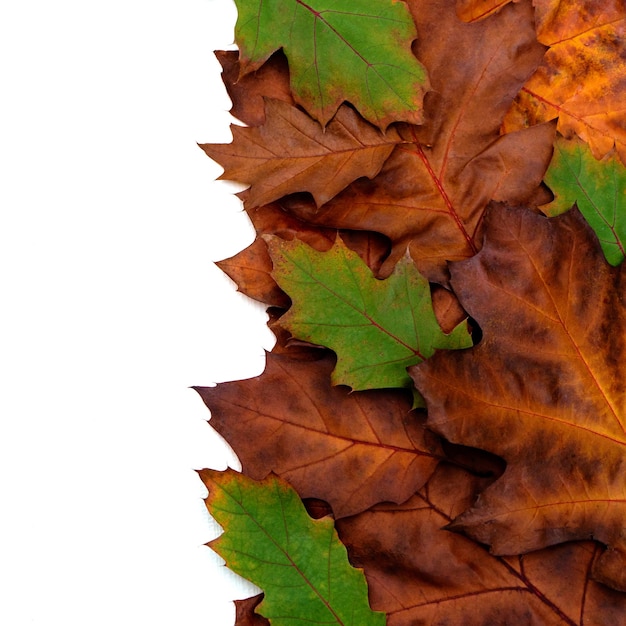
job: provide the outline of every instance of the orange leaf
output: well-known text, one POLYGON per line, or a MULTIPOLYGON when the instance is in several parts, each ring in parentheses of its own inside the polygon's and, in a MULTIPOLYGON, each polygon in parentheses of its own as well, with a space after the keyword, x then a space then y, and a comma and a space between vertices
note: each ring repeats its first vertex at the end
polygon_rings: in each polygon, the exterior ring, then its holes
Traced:
POLYGON ((558 118, 558 130, 566 137, 576 134, 588 143, 596 158, 602 158, 615 146, 623 162, 626 163, 626 108, 624 104, 624 91, 626 87, 626 61, 624 53, 624 43, 626 36, 626 7, 622 0, 535 0, 538 40, 550 47, 541 65, 524 86, 504 120, 503 127, 508 132, 539 123, 558 118))

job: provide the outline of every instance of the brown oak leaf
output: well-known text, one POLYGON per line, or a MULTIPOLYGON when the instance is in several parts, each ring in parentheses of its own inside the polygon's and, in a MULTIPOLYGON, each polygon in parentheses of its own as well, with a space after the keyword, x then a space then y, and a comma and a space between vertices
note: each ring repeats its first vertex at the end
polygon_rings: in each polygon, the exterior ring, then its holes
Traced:
MULTIPOLYGON (((271 275, 272 263, 265 241, 258 236, 252 244, 232 257, 216 263, 237 285, 240 292, 269 306, 288 308, 290 301, 288 296, 280 289, 271 275)), ((289 241, 297 238, 318 251, 325 251, 331 248, 336 238, 336 230, 310 225, 282 211, 278 204, 274 203, 247 211, 258 235, 274 235, 289 241)), ((244 199, 247 192, 243 192, 244 199)))
POLYGON ((278 52, 270 57, 266 63, 253 72, 240 76, 240 67, 237 51, 216 51, 216 56, 222 67, 222 79, 232 103, 231 114, 249 126, 261 126, 265 121, 265 98, 269 97, 295 105, 289 85, 289 74, 287 60, 282 52, 278 52))
POLYGON ((521 87, 540 62, 544 49, 536 40, 532 19, 532 9, 528 3, 507 6, 495 18, 474 24, 462 23, 448 4, 435 0, 409 2, 420 36, 414 50, 427 69, 434 89, 425 97, 425 122, 423 126, 401 126, 401 134, 405 144, 399 145, 373 180, 359 179, 337 197, 320 207, 299 197, 284 199, 283 206, 305 220, 328 226, 381 232, 392 240, 393 250, 384 270, 388 273, 412 241, 411 253, 422 273, 432 282, 444 282, 447 278, 446 261, 467 258, 479 250, 481 217, 487 204, 492 199, 523 203, 536 192, 551 156, 555 128, 551 125, 538 126, 512 135, 499 136, 502 118, 521 87), (437 37, 427 36, 432 29, 437 23, 437 37))
POLYGON ((626 164, 626 108, 624 104, 624 91, 626 87, 626 59, 624 42, 626 37, 626 6, 623 0, 535 0, 538 41, 550 47, 541 65, 524 86, 504 121, 504 130, 509 131, 558 118, 558 130, 566 137, 576 134, 588 143, 596 158, 601 159, 615 147, 622 160, 626 164))
POLYGON ((590 579, 589 572, 600 548, 591 542, 568 543, 523 556, 503 557, 490 554, 486 548, 459 534, 445 530, 445 526, 472 501, 486 481, 445 463, 439 466, 429 481, 413 498, 400 505, 382 504, 358 515, 336 522, 340 538, 346 544, 352 565, 364 569, 370 591, 371 608, 388 613, 387 626, 580 626, 621 624, 626 610, 626 595, 610 589, 590 579))
POLYGON ((256 607, 260 604, 264 597, 263 593, 247 599, 234 601, 236 610, 235 626, 270 626, 270 621, 263 616, 255 612, 256 607))
MULTIPOLYGON (((232 257, 216 263, 237 285, 240 292, 269 306, 287 308, 290 303, 288 296, 281 290, 271 275, 272 263, 266 242, 258 236, 252 244, 232 257)), ((281 210, 277 202, 272 204, 247 210, 258 235, 274 235, 288 241, 298 239, 318 251, 325 251, 330 249, 335 241, 337 233, 335 229, 325 228, 305 223, 281 210)), ((389 242, 384 236, 366 231, 339 231, 346 245, 360 256, 374 274, 378 273, 383 262, 389 252, 389 242)), ((450 323, 459 316, 459 308, 453 295, 441 296, 433 306, 443 324, 450 323)), ((457 323, 465 317, 461 310, 457 323)))
POLYGON ((291 193, 309 191, 318 204, 323 204, 360 176, 373 177, 379 172, 384 162, 401 139, 395 129, 391 128, 384 132, 362 119, 350 106, 342 105, 333 119, 325 128, 296 107, 280 100, 265 99, 265 123, 257 127, 243 127, 231 125, 234 141, 230 144, 201 144, 202 150, 225 169, 220 178, 251 185, 244 202, 247 208, 264 205, 291 193))
POLYGON ((488 212, 484 248, 474 258, 451 265, 451 283, 463 306, 484 332, 481 343, 467 351, 441 352, 410 370, 417 387, 426 399, 429 416, 427 425, 453 442, 479 448, 501 456, 508 464, 505 474, 483 493, 472 508, 456 519, 453 527, 490 546, 496 554, 518 554, 571 540, 596 539, 609 547, 594 563, 594 577, 617 589, 626 590, 626 378, 623 366, 626 358, 626 313, 623 269, 607 265, 595 235, 576 208, 551 220, 523 209, 495 206, 488 212))
MULTIPOLYGON (((473 22, 481 20, 497 12, 512 0, 458 0, 457 0, 456 7, 458 17, 466 22, 473 22)), ((519 0, 512 1, 519 2, 519 0)))
POLYGON ((330 375, 335 363, 334 357, 325 352, 323 357, 313 360, 291 359, 284 355, 268 354, 266 369, 261 376, 247 380, 221 384, 212 388, 195 388, 211 411, 211 425, 228 440, 241 460, 243 472, 254 479, 263 479, 272 471, 288 481, 303 498, 320 498, 330 504, 336 517, 355 514, 380 501, 402 502, 411 496, 429 477, 442 456, 441 449, 432 435, 423 429, 418 412, 411 412, 411 395, 402 391, 374 391, 349 393, 347 388, 330 386, 330 375))

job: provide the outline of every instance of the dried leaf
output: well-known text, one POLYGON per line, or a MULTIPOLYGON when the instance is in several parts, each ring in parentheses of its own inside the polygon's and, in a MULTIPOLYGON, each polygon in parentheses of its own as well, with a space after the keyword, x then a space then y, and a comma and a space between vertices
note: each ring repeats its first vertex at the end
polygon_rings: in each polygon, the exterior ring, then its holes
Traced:
POLYGON ((235 600, 236 616, 235 626, 270 626, 270 621, 255 612, 256 607, 259 605, 263 598, 263 594, 243 600, 235 600))
POLYGON ((305 622, 323 624, 375 626, 385 626, 385 614, 372 612, 368 604, 366 584, 362 572, 351 567, 347 559, 345 548, 338 539, 331 519, 312 520, 294 491, 283 481, 275 477, 269 477, 262 482, 256 482, 231 470, 224 472, 203 469, 199 474, 210 493, 206 501, 210 514, 224 527, 225 533, 208 545, 225 559, 229 568, 246 576, 264 589, 265 596, 257 609, 274 626, 297 626, 305 622))
POLYGON ((257 70, 241 76, 240 68, 237 51, 216 51, 216 56, 223 68, 222 79, 232 102, 231 114, 249 126, 261 126, 265 121, 265 98, 270 97, 295 106, 289 84, 289 74, 287 61, 283 54, 279 52, 273 55, 257 70))
POLYGON ((485 246, 475 258, 451 265, 452 285, 463 306, 482 328, 483 340, 469 351, 441 352, 410 370, 417 387, 427 401, 429 426, 453 442, 487 450, 504 458, 508 464, 505 474, 482 494, 475 506, 455 521, 453 527, 490 546, 496 554, 519 554, 562 542, 595 538, 609 547, 595 564, 594 576, 617 589, 626 590, 626 429, 624 364, 626 348, 626 311, 621 268, 607 266, 593 232, 576 209, 551 220, 528 211, 499 206, 488 213, 485 246))
POLYGON ((220 178, 251 185, 245 200, 246 208, 252 208, 266 204, 291 193, 309 191, 318 204, 323 204, 360 176, 374 177, 401 138, 393 128, 384 133, 362 120, 354 110, 347 106, 341 107, 334 118, 325 129, 300 110, 280 100, 265 99, 266 122, 258 127, 243 127, 231 125, 234 141, 230 144, 204 144, 200 146, 208 156, 225 168, 220 178))
POLYGON ((274 266, 273 276, 279 285, 291 298, 292 306, 281 320, 281 325, 298 338, 331 348, 338 355, 338 362, 332 376, 333 383, 347 385, 356 390, 395 387, 411 387, 406 368, 431 356, 436 349, 456 349, 472 345, 466 323, 461 323, 448 335, 443 333, 433 312, 429 284, 419 273, 408 256, 399 263, 389 278, 378 281, 361 259, 339 240, 328 252, 320 253, 303 244, 271 239, 269 247, 274 266))
MULTIPOLYGON (((497 12, 510 2, 511 0, 457 0, 456 6, 458 18, 466 22, 472 22, 479 21, 497 12)), ((520 0, 513 0, 515 3, 520 0)))
POLYGON ((547 125, 500 137, 502 118, 519 89, 541 60, 544 48, 536 42, 531 7, 526 3, 508 6, 495 18, 471 25, 460 22, 448 4, 433 0, 410 2, 420 35, 416 52, 428 70, 434 90, 425 99, 425 124, 422 128, 406 127, 400 132, 407 144, 398 146, 374 180, 360 179, 322 208, 298 198, 283 200, 283 206, 303 220, 331 227, 370 230, 387 235, 394 245, 387 264, 390 269, 404 254, 412 240, 411 252, 421 271, 430 281, 444 283, 448 278, 446 262, 470 257, 479 249, 481 240, 480 227, 485 207, 491 199, 522 203, 536 192, 551 156, 554 128, 547 125), (427 36, 433 31, 433 24, 437 24, 437 36, 427 36))
MULTIPOLYGON (((265 241, 258 237, 250 246, 228 259, 216 263, 235 283, 242 293, 269 306, 287 308, 290 303, 288 296, 279 288, 271 275, 272 263, 265 241)), ((323 251, 331 248, 336 238, 336 231, 307 224, 282 211, 276 203, 247 211, 258 235, 272 234, 290 241, 296 239, 304 242, 317 250, 323 251)), ((245 197, 246 193, 241 194, 245 197)))
POLYGON ((626 164, 626 109, 623 103, 623 96, 626 85, 626 60, 624 53, 624 43, 626 36, 626 6, 622 0, 535 0, 538 40, 549 47, 542 64, 524 86, 504 121, 504 130, 509 131, 558 118, 558 130, 566 137, 576 134, 589 144, 594 156, 600 160, 615 147, 622 160, 626 164))
POLYGON ((271 471, 287 480, 303 498, 319 498, 330 504, 336 517, 342 517, 360 512, 381 501, 403 502, 427 481, 442 455, 441 449, 434 438, 424 430, 417 414, 411 411, 410 394, 400 391, 369 391, 349 394, 347 389, 330 385, 330 376, 335 360, 327 354, 315 360, 294 360, 283 355, 268 354, 266 369, 261 376, 247 380, 221 384, 212 388, 195 388, 211 411, 211 425, 230 442, 241 461, 244 474, 256 479, 264 479, 271 471))
POLYGON ((626 231, 626 170, 613 153, 606 156, 599 162, 595 159, 587 145, 578 139, 568 140, 561 137, 556 140, 554 155, 544 180, 555 195, 554 201, 541 207, 546 215, 553 216, 558 215, 570 209, 575 203, 598 237, 606 258, 612 266, 620 264, 625 259, 626 231))
POLYGON ((444 528, 461 509, 470 504, 484 481, 457 468, 443 464, 419 493, 403 505, 383 505, 337 523, 340 538, 347 546, 351 562, 364 570, 368 582, 372 607, 388 614, 387 626, 483 626, 504 625, 578 626, 620 624, 626 611, 626 595, 610 590, 590 579, 589 573, 599 548, 590 542, 570 543, 523 556, 505 558, 492 555, 482 546, 444 528))
POLYGON ((307 3, 296 0, 273 0, 262 2, 258 0, 236 0, 239 13, 234 36, 240 50, 241 75, 260 68, 275 50, 282 48, 289 61, 292 91, 296 101, 325 127, 343 101, 351 102, 367 120, 384 129, 393 121, 421 122, 422 97, 429 84, 424 69, 411 52, 411 44, 416 36, 414 25, 404 3, 391 0, 311 0, 307 3))

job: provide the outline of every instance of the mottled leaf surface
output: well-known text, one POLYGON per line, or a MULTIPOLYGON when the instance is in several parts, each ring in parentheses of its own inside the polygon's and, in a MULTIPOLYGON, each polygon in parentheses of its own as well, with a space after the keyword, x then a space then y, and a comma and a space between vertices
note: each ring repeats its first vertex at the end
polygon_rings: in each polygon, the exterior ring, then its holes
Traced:
POLYGON ((626 164, 626 108, 624 104, 624 90, 626 86, 626 59, 624 53, 624 42, 626 38, 626 6, 622 0, 535 0, 538 41, 550 47, 540 66, 524 86, 508 114, 504 124, 506 130, 512 130, 558 118, 558 130, 567 137, 575 134, 588 143, 595 157, 602 158, 615 147, 622 160, 626 164))
POLYGON ((596 160, 587 145, 576 138, 569 140, 559 137, 555 143, 555 149, 553 157, 545 177, 545 181, 555 195, 555 199, 550 204, 540 207, 548 216, 558 215, 570 209, 575 203, 598 237, 606 258, 611 265, 618 265, 624 260, 626 241, 626 169, 614 153, 607 155, 600 161, 596 160))
POLYGON ((206 502, 209 512, 224 529, 224 534, 210 543, 211 548, 224 558, 229 568, 245 576, 264 589, 265 595, 257 610, 274 626, 297 626, 304 622, 345 626, 385 626, 385 614, 373 612, 369 607, 366 583, 362 572, 350 566, 345 548, 338 539, 331 519, 312 520, 295 492, 283 481, 272 475, 259 483, 233 471, 203 470, 198 473, 210 492, 206 502))
POLYGON ((243 75, 257 69, 277 50, 282 48, 289 62, 290 83, 294 98, 312 116, 325 126, 343 102, 348 100, 367 120, 384 129, 393 121, 421 122, 422 118, 422 101, 428 82, 425 70, 412 53, 411 44, 416 37, 415 27, 405 4, 395 0, 236 0, 239 13, 234 36, 240 50, 240 70, 243 75))
POLYGON ((433 435, 424 430, 421 417, 411 410, 411 395, 404 391, 378 390, 350 394, 346 388, 331 386, 330 375, 336 359, 325 353, 321 358, 296 360, 283 355, 268 354, 266 369, 261 376, 247 380, 221 384, 216 387, 196 389, 211 411, 211 425, 229 441, 242 463, 243 473, 255 479, 262 479, 272 472, 287 480, 302 498, 318 498, 330 503, 336 518, 359 513, 380 501, 403 502, 427 481, 443 453, 433 435))
POLYGON ((297 108, 281 100, 265 99, 265 122, 259 127, 243 127, 232 125, 233 140, 232 144, 201 144, 207 155, 225 168, 221 178, 251 185, 245 200, 247 207, 257 207, 271 202, 291 193, 309 191, 318 204, 323 204, 360 176, 374 177, 401 138, 393 128, 385 133, 361 119, 353 109, 344 105, 325 129, 297 108))
POLYGON ((330 348, 338 355, 338 362, 332 376, 333 383, 346 385, 355 390, 411 386, 406 368, 431 356, 436 349, 456 349, 472 345, 466 323, 460 324, 447 336, 439 326, 433 311, 429 284, 406 255, 386 280, 377 280, 362 260, 339 240, 328 252, 320 253, 299 242, 285 242, 274 238, 268 243, 274 266, 273 276, 279 285, 291 298, 292 306, 279 322, 295 337, 330 348))
POLYGON ((480 344, 464 352, 441 352, 410 370, 417 387, 427 401, 429 426, 453 442, 487 450, 504 458, 508 464, 505 474, 483 493, 474 506, 454 522, 454 527, 491 546, 496 554, 518 554, 567 541, 595 538, 609 547, 594 564, 594 576, 619 590, 626 590, 626 379, 624 369, 626 345, 626 297, 621 268, 611 268, 606 262, 593 232, 576 209, 553 219, 501 206, 488 213, 485 246, 475 258, 452 265, 452 285, 465 309, 479 324, 484 334, 480 344))

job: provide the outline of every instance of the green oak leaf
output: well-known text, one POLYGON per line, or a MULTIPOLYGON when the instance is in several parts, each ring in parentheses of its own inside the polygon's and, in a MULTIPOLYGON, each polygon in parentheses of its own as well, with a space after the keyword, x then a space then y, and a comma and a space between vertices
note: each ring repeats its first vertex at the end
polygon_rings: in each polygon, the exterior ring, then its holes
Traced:
POLYGON ((198 473, 210 492, 206 501, 209 512, 224 529, 224 533, 208 545, 225 559, 229 568, 262 588, 266 594, 257 611, 270 620, 272 626, 332 625, 349 626, 385 626, 385 614, 371 611, 368 601, 368 589, 362 570, 355 569, 349 563, 346 549, 337 536, 332 519, 328 517, 318 520, 309 517, 298 495, 285 481, 272 474, 262 481, 255 481, 234 471, 203 470, 198 473))
POLYGON ((429 84, 426 71, 411 52, 411 42, 417 38, 416 28, 406 4, 396 0, 268 0, 236 0, 238 15, 235 31, 235 39, 240 51, 240 75, 257 70, 275 51, 282 48, 289 62, 291 89, 296 101, 325 126, 343 101, 350 101, 368 121, 384 129, 394 121, 422 123, 422 101, 429 84))
POLYGON ((376 279, 365 263, 339 239, 327 252, 318 252, 298 240, 290 242, 268 236, 267 241, 274 268, 272 276, 292 300, 292 305, 279 323, 296 338, 328 347, 337 354, 338 360, 332 375, 333 384, 347 385, 356 390, 401 387, 412 388, 412 382, 405 368, 427 359, 438 349, 454 349, 470 347, 472 343, 466 321, 462 322, 447 336, 441 329, 433 311, 429 283, 418 271, 408 253, 396 266, 393 273, 385 280, 376 279))
POLYGON ((545 214, 551 217, 561 214, 568 210, 576 203, 583 216, 596 233, 607 261, 615 267, 625 259, 626 233, 626 169, 614 152, 597 161, 586 143, 577 138, 569 140, 559 136, 555 143, 554 154, 544 179, 556 197, 552 202, 541 207, 545 214))

